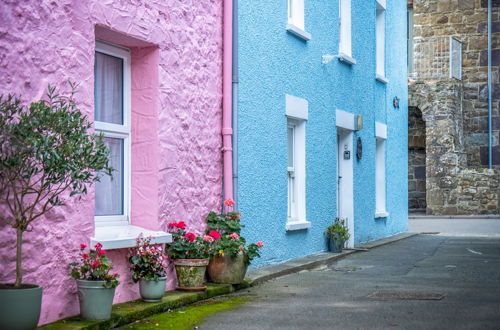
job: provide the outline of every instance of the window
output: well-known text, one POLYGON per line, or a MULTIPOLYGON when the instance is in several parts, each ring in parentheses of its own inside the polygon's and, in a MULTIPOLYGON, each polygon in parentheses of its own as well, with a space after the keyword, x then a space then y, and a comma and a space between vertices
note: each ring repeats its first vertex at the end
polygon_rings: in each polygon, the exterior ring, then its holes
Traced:
POLYGON ((311 34, 305 31, 304 22, 304 0, 288 0, 288 17, 286 29, 288 32, 306 41, 311 39, 311 34))
POLYGON ((461 42, 457 39, 453 37, 450 37, 450 78, 454 78, 460 80, 461 80, 462 72, 462 42, 461 42))
POLYGON ((414 49, 413 42, 413 19, 414 15, 413 14, 413 7, 408 7, 407 14, 407 53, 408 69, 408 73, 412 73, 413 71, 413 47, 414 49))
POLYGON ((95 131, 104 134, 104 142, 110 150, 110 164, 114 169, 112 178, 106 175, 101 176, 101 181, 96 183, 95 190, 95 217, 97 225, 124 225, 129 223, 130 189, 130 115, 131 89, 130 50, 113 46, 97 41, 96 46, 94 72, 94 109, 95 131))
POLYGON ((339 0, 340 7, 340 11, 339 9, 340 15, 339 19, 340 29, 340 38, 339 53, 347 56, 352 58, 351 41, 351 0, 339 0))
POLYGON ((376 144, 375 167, 375 184, 376 206, 375 217, 378 218, 387 217, 388 215, 386 208, 386 184, 385 161, 385 147, 387 136, 387 126, 384 124, 376 122, 376 144))
POLYGON ((385 78, 385 3, 381 4, 381 0, 377 0, 376 7, 376 74, 378 78, 385 78))
POLYGON ((305 142, 306 136, 305 131, 306 121, 308 117, 308 102, 304 99, 289 95, 286 95, 287 136, 287 164, 288 180, 287 221, 286 230, 296 230, 309 228, 311 224, 306 219, 306 196, 305 183, 306 179, 305 164, 305 142))
POLYGON ((305 30, 304 25, 304 0, 288 0, 288 24, 293 25, 302 30, 305 30))

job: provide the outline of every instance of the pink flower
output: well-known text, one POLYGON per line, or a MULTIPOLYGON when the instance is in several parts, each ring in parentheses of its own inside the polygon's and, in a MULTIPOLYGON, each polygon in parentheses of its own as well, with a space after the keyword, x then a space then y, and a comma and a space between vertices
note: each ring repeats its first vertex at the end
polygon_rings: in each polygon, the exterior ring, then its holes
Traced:
POLYGON ((233 233, 228 236, 228 237, 233 240, 237 240, 239 237, 240 236, 236 233, 233 233))
POLYGON ((234 200, 233 200, 230 198, 226 199, 224 202, 225 206, 233 206, 235 204, 234 200))
POLYGON ((99 242, 97 243, 96 243, 94 247, 95 247, 96 250, 100 250, 98 249, 102 248, 102 244, 99 242))
POLYGON ((190 242, 192 242, 196 239, 196 235, 193 233, 189 232, 185 234, 185 238, 190 242))
POLYGON ((98 251, 98 255, 105 255, 106 253, 106 251, 101 249, 101 250, 98 251))
POLYGON ((87 246, 84 244, 80 244, 80 249, 82 249, 82 250, 86 248, 87 246))
POLYGON ((258 241, 257 244, 258 247, 261 248, 265 245, 264 244, 262 241, 258 241))
POLYGON ((214 238, 212 236, 206 235, 202 238, 206 241, 209 242, 213 242, 214 240, 214 238))
POLYGON ((221 235, 218 231, 212 230, 214 231, 211 231, 208 235, 215 239, 216 240, 220 239, 221 235))

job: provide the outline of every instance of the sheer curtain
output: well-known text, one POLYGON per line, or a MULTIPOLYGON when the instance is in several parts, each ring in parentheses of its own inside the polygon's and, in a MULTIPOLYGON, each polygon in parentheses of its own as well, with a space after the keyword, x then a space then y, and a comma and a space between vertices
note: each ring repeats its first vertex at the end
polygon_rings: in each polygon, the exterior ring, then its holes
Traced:
POLYGON ((123 59, 97 52, 96 51, 95 66, 95 120, 97 121, 118 124, 123 124, 123 59))

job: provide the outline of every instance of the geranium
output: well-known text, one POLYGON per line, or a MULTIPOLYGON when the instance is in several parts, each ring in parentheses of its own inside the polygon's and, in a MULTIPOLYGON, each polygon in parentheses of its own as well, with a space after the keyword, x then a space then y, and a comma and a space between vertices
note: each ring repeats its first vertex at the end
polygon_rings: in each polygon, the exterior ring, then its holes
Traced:
POLYGON ((76 279, 96 281, 105 281, 103 286, 107 288, 115 288, 119 283, 118 279, 119 275, 110 273, 113 268, 112 264, 107 257, 105 250, 102 250, 102 243, 97 243, 94 250, 89 250, 88 254, 82 251, 86 248, 86 244, 80 244, 80 260, 77 262, 73 262, 69 264, 71 268, 71 276, 76 279))
POLYGON ((186 233, 184 237, 190 242, 192 242, 196 239, 196 235, 193 233, 190 232, 186 233))
POLYGON ((220 239, 221 235, 218 231, 214 230, 212 231, 211 231, 207 234, 216 240, 220 239))
MULTIPOLYGON (((240 223, 240 212, 229 212, 218 214, 211 211, 207 217, 207 228, 206 233, 215 238, 212 233, 217 233, 218 238, 213 242, 214 246, 211 250, 213 256, 218 255, 223 256, 228 255, 234 258, 238 256, 239 254, 244 253, 245 257, 245 262, 248 264, 255 258, 260 256, 259 248, 263 247, 263 243, 259 241, 257 244, 253 243, 246 246, 246 242, 245 238, 241 236, 241 229, 245 226, 240 223)), ((234 205, 234 201, 231 199, 227 199, 224 204, 229 207, 234 205)))
POLYGON ((203 239, 206 241, 211 243, 212 242, 215 240, 212 236, 206 235, 202 237, 204 238, 203 239))
POLYGON ((178 223, 172 223, 168 224, 169 231, 172 235, 173 241, 166 245, 166 252, 171 259, 203 259, 207 258, 211 255, 212 243, 214 239, 213 236, 207 235, 201 236, 195 233, 185 231, 185 225, 182 221, 178 223), (206 237, 209 237, 213 240, 206 239, 206 237))
POLYGON ((131 265, 131 271, 133 272, 132 279, 135 283, 142 279, 158 281, 158 278, 166 276, 162 246, 158 244, 151 244, 152 237, 145 237, 139 236, 136 240, 136 246, 132 251, 132 253, 129 258, 129 262, 131 265))

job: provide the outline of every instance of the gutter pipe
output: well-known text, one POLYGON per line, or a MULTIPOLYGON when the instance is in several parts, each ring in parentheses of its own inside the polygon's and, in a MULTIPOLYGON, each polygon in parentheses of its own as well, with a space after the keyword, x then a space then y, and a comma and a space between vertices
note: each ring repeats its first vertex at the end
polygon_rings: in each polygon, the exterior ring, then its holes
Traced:
POLYGON ((233 192, 236 211, 238 208, 238 144, 238 85, 239 81, 238 70, 238 0, 233 0, 232 35, 232 96, 233 140, 233 192))
POLYGON ((233 172, 232 163, 233 159, 232 150, 232 136, 233 132, 232 127, 232 0, 224 0, 223 5, 223 92, 222 127, 222 136, 223 168, 223 188, 224 200, 229 198, 233 199, 233 191, 232 176, 233 172))
POLYGON ((492 0, 488 0, 488 51, 487 49, 488 55, 488 115, 488 168, 492 170, 492 76, 491 67, 492 63, 491 59, 492 47, 492 0))

